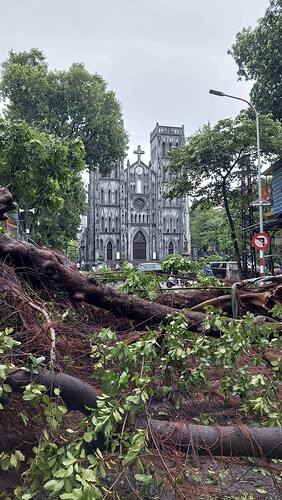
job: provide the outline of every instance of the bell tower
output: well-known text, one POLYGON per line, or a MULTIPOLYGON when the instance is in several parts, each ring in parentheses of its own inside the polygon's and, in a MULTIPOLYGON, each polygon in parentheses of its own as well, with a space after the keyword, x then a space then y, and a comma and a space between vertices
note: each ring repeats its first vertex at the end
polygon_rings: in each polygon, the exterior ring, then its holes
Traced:
POLYGON ((157 243, 158 241, 157 257, 160 261, 166 255, 170 253, 183 253, 184 245, 186 239, 185 223, 186 219, 185 210, 185 200, 181 198, 170 200, 166 199, 164 195, 169 181, 172 180, 171 175, 165 169, 169 161, 169 154, 170 150, 183 145, 185 141, 184 130, 184 126, 179 127, 163 126, 156 123, 155 129, 151 132, 150 137, 152 168, 156 176, 156 211, 157 233, 157 243))

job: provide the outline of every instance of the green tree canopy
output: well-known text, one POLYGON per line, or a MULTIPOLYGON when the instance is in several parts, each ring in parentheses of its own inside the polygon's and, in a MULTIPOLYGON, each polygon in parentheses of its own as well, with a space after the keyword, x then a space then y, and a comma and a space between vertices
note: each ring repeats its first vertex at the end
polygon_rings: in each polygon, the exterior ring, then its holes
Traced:
POLYGON ((282 0, 271 0, 270 4, 262 18, 258 20, 258 25, 254 28, 245 28, 236 36, 236 40, 229 52, 233 57, 238 66, 238 75, 248 80, 255 80, 251 93, 251 99, 261 113, 272 113, 273 117, 282 121, 282 80, 281 76, 282 72, 282 0))
MULTIPOLYGON (((172 150, 170 163, 168 168, 171 173, 176 175, 168 191, 168 196, 173 197, 188 194, 196 198, 197 202, 201 202, 209 206, 223 205, 225 209, 230 228, 230 232, 234 247, 234 251, 240 272, 241 268, 240 255, 233 214, 231 208, 234 197, 243 179, 249 176, 256 177, 256 130, 255 123, 246 112, 242 112, 235 120, 227 119, 221 120, 213 127, 209 124, 204 126, 197 132, 188 138, 186 143, 183 147, 172 150)), ((267 116, 260 116, 261 130, 261 150, 264 160, 273 160, 282 150, 282 126, 267 116)))
POLYGON ((33 49, 29 52, 10 52, 8 60, 2 65, 2 79, 0 85, 1 94, 5 104, 5 113, 8 118, 24 120, 46 132, 54 134, 59 137, 72 139, 79 138, 83 141, 86 153, 86 164, 92 169, 97 167, 102 171, 107 172, 113 163, 124 158, 127 145, 127 135, 124 128, 120 104, 117 99, 114 92, 107 89, 107 84, 99 74, 90 74, 82 64, 75 63, 67 71, 53 71, 49 70, 43 53, 37 49, 33 49))
POLYGON ((64 140, 52 135, 37 130, 23 121, 8 120, 1 118, 0 123, 0 185, 8 185, 15 200, 23 210, 34 208, 35 214, 30 216, 32 235, 36 240, 46 244, 62 248, 69 239, 75 238, 81 215, 85 207, 85 194, 80 175, 83 168, 85 155, 83 143, 79 139, 69 140, 64 140))
POLYGON ((198 204, 191 209, 191 232, 192 242, 200 253, 201 256, 211 253, 218 253, 228 259, 233 257, 234 251, 232 242, 230 236, 230 230, 224 209, 212 207, 207 208, 198 204))

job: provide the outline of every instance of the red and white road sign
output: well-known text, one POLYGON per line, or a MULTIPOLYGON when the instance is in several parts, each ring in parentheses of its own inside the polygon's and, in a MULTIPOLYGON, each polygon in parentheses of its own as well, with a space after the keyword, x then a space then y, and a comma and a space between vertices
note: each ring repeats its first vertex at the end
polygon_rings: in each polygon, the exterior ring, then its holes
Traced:
POLYGON ((270 245, 270 238, 268 234, 264 232, 260 232, 262 233, 255 233, 252 239, 252 243, 254 247, 258 250, 266 250, 270 245))

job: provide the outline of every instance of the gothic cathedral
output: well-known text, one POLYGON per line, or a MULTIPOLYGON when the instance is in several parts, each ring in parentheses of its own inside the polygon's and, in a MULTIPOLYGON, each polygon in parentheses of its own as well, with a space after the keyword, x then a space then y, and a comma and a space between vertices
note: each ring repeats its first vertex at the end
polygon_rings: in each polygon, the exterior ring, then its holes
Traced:
POLYGON ((183 253, 186 245, 186 207, 184 198, 179 198, 171 200, 165 199, 163 195, 171 175, 164 170, 168 162, 168 153, 171 148, 181 146, 184 142, 184 127, 161 126, 157 123, 155 128, 150 135, 151 160, 147 166, 141 159, 143 152, 139 146, 135 152, 137 159, 132 165, 128 161, 125 169, 122 161, 115 165, 110 174, 106 177, 94 172, 90 174, 88 195, 89 209, 86 228, 81 243, 81 259, 87 268, 91 268, 94 262, 104 261, 108 264, 112 264, 122 260, 126 260, 137 263, 147 261, 160 261, 165 255, 175 253, 183 253))

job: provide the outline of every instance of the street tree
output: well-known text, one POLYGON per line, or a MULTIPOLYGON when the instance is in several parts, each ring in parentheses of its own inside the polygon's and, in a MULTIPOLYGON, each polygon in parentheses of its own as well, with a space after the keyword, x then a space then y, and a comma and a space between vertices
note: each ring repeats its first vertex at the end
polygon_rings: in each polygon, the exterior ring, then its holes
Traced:
POLYGON ((271 0, 264 16, 258 20, 257 26, 253 28, 249 27, 244 29, 237 34, 235 42, 228 52, 231 54, 238 66, 238 74, 240 79, 253 80, 255 81, 251 91, 251 97, 252 101, 260 112, 266 114, 271 113, 273 117, 282 121, 282 83, 281 79, 282 63, 282 0, 271 0))
POLYGON ((214 254, 217 253, 229 259, 233 257, 234 250, 230 235, 229 226, 224 209, 219 207, 210 207, 208 208, 199 204, 197 204, 192 207, 190 218, 191 218, 191 236, 193 244, 199 252, 200 256, 204 256, 210 253, 214 254))
POLYGON ((29 215, 29 220, 32 237, 38 242, 63 249, 67 241, 76 237, 77 230, 80 220, 80 215, 85 209, 85 193, 80 174, 84 166, 85 153, 83 144, 80 139, 62 139, 38 130, 23 121, 17 121, 1 118, 0 123, 0 185, 8 185, 15 200, 21 208, 25 210, 34 209, 34 214, 29 215))
MULTIPOLYGON (((214 126, 208 124, 187 139, 186 145, 172 150, 168 170, 175 176, 168 189, 167 196, 171 197, 189 195, 208 206, 222 205, 225 210, 230 230, 230 236, 233 243, 234 253, 238 266, 240 276, 242 276, 242 269, 238 239, 238 233, 241 229, 236 227, 232 210, 234 194, 238 193, 238 189, 244 179, 248 177, 256 178, 256 130, 255 121, 246 112, 242 112, 234 119, 227 119, 221 120, 214 126)), ((261 149, 263 161, 274 160, 281 151, 282 147, 282 126, 268 116, 260 116, 261 130, 261 149)))
POLYGON ((89 73, 82 63, 75 63, 67 71, 54 71, 49 69, 43 52, 37 49, 33 49, 29 52, 18 52, 11 51, 7 60, 2 64, 2 78, 0 84, 0 90, 5 106, 5 115, 10 118, 24 120, 43 131, 54 134, 59 137, 71 139, 80 138, 84 144, 86 155, 86 165, 91 169, 98 168, 104 172, 109 171, 113 163, 124 158, 127 145, 127 135, 124 128, 121 107, 114 92, 108 89, 105 81, 100 75, 89 73))

